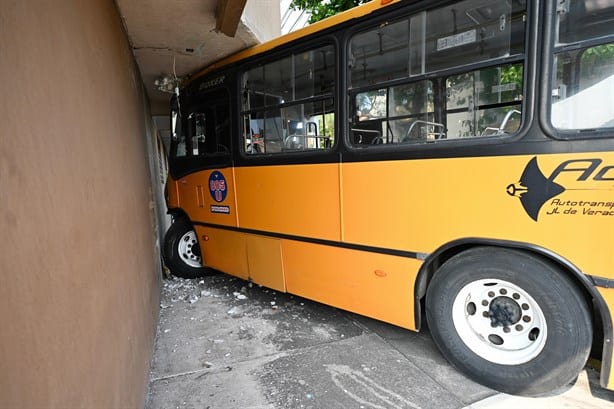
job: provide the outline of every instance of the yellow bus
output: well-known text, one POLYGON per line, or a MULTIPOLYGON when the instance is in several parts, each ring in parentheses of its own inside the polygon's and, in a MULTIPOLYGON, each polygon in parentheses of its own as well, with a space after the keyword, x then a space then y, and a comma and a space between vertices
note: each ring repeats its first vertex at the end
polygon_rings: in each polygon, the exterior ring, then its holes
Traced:
POLYGON ((166 203, 174 221, 166 235, 163 254, 168 268, 179 277, 197 277, 214 269, 249 281, 417 331, 426 323, 441 353, 467 376, 494 389, 514 394, 540 395, 569 384, 584 366, 591 351, 602 360, 601 385, 614 390, 612 372, 614 289, 614 2, 610 0, 506 0, 406 1, 376 0, 272 41, 234 54, 193 75, 171 102, 172 141, 166 203))

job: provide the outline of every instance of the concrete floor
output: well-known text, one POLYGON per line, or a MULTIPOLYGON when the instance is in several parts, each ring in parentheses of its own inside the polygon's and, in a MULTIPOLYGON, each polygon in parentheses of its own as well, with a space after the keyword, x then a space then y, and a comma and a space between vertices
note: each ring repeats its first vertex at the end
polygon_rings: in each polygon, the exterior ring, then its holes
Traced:
POLYGON ((427 331, 416 333, 300 298, 268 289, 225 275, 218 275, 198 280, 169 279, 164 282, 159 327, 152 367, 147 409, 190 408, 217 409, 370 408, 377 409, 400 408, 455 408, 614 408, 614 393, 598 387, 598 372, 589 368, 582 372, 576 383, 560 394, 545 398, 520 398, 501 394, 470 381, 448 364, 437 350, 427 331))

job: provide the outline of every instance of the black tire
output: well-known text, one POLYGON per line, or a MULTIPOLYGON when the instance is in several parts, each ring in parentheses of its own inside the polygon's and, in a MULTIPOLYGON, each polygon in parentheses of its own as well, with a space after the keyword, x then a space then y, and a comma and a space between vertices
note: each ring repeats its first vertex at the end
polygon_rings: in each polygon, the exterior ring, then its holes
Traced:
POLYGON ((174 220, 173 224, 169 228, 165 235, 163 249, 163 257, 165 264, 169 269, 173 275, 184 278, 196 278, 211 274, 211 270, 202 265, 202 259, 198 240, 192 226, 186 218, 182 217, 174 220))
POLYGON ((435 273, 427 291, 426 304, 427 321, 432 337, 444 356, 457 368, 477 382, 505 393, 529 396, 545 395, 566 386, 576 377, 586 363, 592 344, 592 319, 584 295, 570 279, 553 263, 536 255, 516 250, 485 247, 479 247, 454 255, 435 273))

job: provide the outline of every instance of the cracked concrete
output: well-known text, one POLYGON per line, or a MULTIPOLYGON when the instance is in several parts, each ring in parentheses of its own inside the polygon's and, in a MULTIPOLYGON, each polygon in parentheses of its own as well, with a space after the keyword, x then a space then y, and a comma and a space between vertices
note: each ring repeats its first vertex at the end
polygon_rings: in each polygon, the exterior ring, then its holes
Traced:
POLYGON ((427 331, 416 333, 297 297, 258 286, 236 278, 221 274, 198 280, 169 279, 164 282, 159 327, 152 367, 147 408, 269 409, 318 408, 423 408, 477 409, 498 408, 601 408, 614 407, 614 393, 598 387, 597 371, 587 368, 575 384, 561 394, 545 398, 520 398, 498 393, 469 380, 449 365, 437 350, 427 331))

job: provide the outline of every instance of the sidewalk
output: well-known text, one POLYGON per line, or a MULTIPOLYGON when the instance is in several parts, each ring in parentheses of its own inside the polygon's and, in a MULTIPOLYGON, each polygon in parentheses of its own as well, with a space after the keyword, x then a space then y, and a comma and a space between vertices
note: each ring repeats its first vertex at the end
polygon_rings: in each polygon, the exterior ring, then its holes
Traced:
POLYGON ((199 280, 170 279, 164 281, 160 321, 152 367, 147 409, 192 408, 213 409, 376 408, 453 409, 519 408, 614 408, 614 393, 598 387, 598 373, 588 367, 570 389, 559 395, 545 398, 522 398, 501 394, 470 381, 448 364, 439 353, 427 332, 416 333, 300 298, 268 289, 225 275, 217 275, 199 280))

